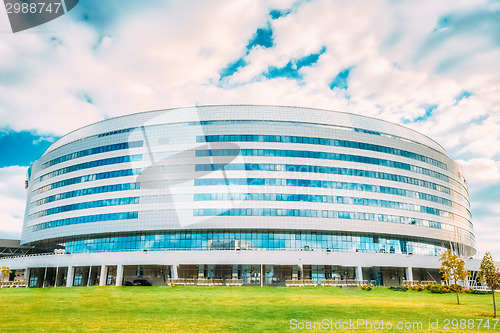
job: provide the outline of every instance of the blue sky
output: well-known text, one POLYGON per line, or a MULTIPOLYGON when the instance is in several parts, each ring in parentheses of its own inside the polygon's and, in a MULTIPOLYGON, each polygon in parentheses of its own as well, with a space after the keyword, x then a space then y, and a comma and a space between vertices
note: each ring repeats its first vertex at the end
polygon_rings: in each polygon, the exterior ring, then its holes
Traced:
POLYGON ((38 159, 43 153, 57 138, 53 136, 41 136, 28 131, 16 131, 8 129, 4 131, 0 131, 0 156, 3 156, 0 160, 0 168, 12 166, 27 166, 34 160, 38 159))
POLYGON ((11 34, 6 13, 0 9, 0 158, 0 238, 19 238, 23 218, 25 195, 23 185, 26 167, 60 136, 79 127, 107 118, 146 110, 202 104, 270 104, 303 106, 347 111, 380 118, 408 126, 437 140, 464 168, 468 182, 479 252, 491 251, 500 259, 500 225, 497 218, 500 210, 500 1, 487 0, 399 1, 324 0, 294 1, 283 0, 195 1, 82 0, 74 9, 62 17, 24 33, 11 34))

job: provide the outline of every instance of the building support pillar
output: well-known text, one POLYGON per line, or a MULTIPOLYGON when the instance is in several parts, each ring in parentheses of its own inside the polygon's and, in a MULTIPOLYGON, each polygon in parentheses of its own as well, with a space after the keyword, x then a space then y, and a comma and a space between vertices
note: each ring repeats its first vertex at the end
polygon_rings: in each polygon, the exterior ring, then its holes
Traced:
POLYGON ((58 285, 59 268, 59 267, 58 265, 56 268, 55 274, 55 278, 54 287, 57 287, 58 285))
POLYGON ((410 265, 409 267, 406 267, 406 280, 409 281, 413 281, 413 269, 410 265))
POLYGON ((356 269, 356 280, 361 281, 363 280, 362 266, 357 266, 356 269))
POLYGON ((175 264, 171 266, 171 278, 174 279, 178 279, 178 266, 179 265, 175 264))
POLYGON ((89 272, 87 282, 87 286, 91 286, 91 280, 92 266, 89 266, 89 272))
POLYGON ((116 280, 115 285, 118 286, 122 286, 123 283, 124 267, 123 265, 117 265, 117 269, 116 280))
POLYGON ((74 267, 72 266, 68 266, 67 275, 66 283, 66 287, 71 287, 73 286, 74 274, 74 267))
POLYGON ((292 268, 292 280, 298 280, 298 267, 295 265, 293 265, 292 268))
POLYGON ((198 279, 203 279, 205 278, 204 269, 204 265, 202 264, 201 263, 198 267, 198 279))
POLYGON ((107 275, 107 267, 106 265, 102 265, 101 267, 100 274, 99 282, 99 286, 104 286, 106 285, 107 275))
POLYGON ((298 266, 298 271, 300 274, 300 280, 304 280, 304 273, 303 266, 304 265, 300 264, 298 266))
POLYGON ((238 265, 236 264, 232 266, 232 279, 238 279, 238 265))
POLYGON ((42 288, 46 286, 47 273, 48 267, 45 267, 44 276, 42 284, 42 288))
POLYGON ((24 273, 24 277, 27 287, 29 287, 30 279, 30 269, 28 268, 26 268, 24 273))

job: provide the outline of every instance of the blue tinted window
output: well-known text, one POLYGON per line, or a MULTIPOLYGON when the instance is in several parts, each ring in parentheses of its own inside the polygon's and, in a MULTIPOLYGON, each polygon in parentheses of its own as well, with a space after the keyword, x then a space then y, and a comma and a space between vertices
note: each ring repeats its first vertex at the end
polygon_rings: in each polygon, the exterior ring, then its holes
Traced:
POLYGON ((65 155, 49 161, 43 164, 41 168, 44 169, 53 165, 61 163, 70 160, 90 155, 97 154, 105 152, 120 150, 131 148, 142 147, 144 142, 140 141, 134 141, 132 142, 126 142, 109 145, 92 148, 80 151, 65 155))
POLYGON ((124 170, 119 170, 108 172, 99 173, 93 174, 72 178, 46 185, 35 190, 33 190, 33 194, 38 194, 43 193, 50 190, 62 187, 71 185, 85 182, 111 178, 130 176, 135 175, 139 175, 142 169, 122 169, 124 170))
POLYGON ((415 178, 382 172, 357 169, 334 167, 315 166, 307 165, 275 164, 242 164, 237 163, 233 164, 195 164, 195 171, 232 170, 241 170, 256 171, 254 170, 277 171, 302 172, 319 173, 336 174, 363 177, 381 179, 411 184, 428 188, 448 194, 452 194, 456 196, 461 196, 464 200, 468 201, 466 197, 460 193, 449 188, 435 183, 415 178))
POLYGON ((93 215, 76 217, 57 220, 42 223, 34 225, 32 228, 34 232, 46 229, 70 225, 111 220, 138 219, 138 212, 122 212, 120 213, 114 213, 93 215))
POLYGON ((129 129, 125 129, 117 130, 100 134, 96 136, 98 137, 105 137, 107 136, 130 132, 136 128, 127 128, 129 129))
MULTIPOLYGON (((459 196, 468 201, 462 194, 447 187, 434 183, 414 178, 399 175, 367 170, 346 168, 308 165, 282 164, 252 164, 232 163, 230 164, 195 164, 195 171, 232 170, 263 171, 279 171, 298 172, 319 173, 345 175, 361 177, 382 179, 387 180, 415 185, 454 195, 455 197, 459 196)), ((470 212, 467 208, 440 197, 419 192, 388 187, 380 187, 380 193, 386 193, 412 197, 435 202, 450 206, 455 205, 466 211, 469 216, 470 212)), ((351 183, 341 183, 344 184, 353 184, 347 186, 356 186, 365 187, 358 190, 365 190, 371 186, 375 188, 379 187, 371 185, 351 183)), ((374 191, 371 188, 367 191, 374 191)))
POLYGON ((100 166, 107 165, 122 163, 137 161, 142 161, 142 155, 133 155, 131 156, 122 156, 118 157, 99 160, 78 164, 56 170, 43 175, 34 180, 36 181, 40 181, 54 177, 60 175, 81 170, 100 166))
POLYGON ((422 219, 418 219, 406 216, 400 216, 380 214, 356 212, 330 211, 323 212, 325 211, 317 210, 283 209, 273 209, 253 208, 249 209, 245 208, 226 209, 222 208, 209 208, 205 209, 193 209, 193 216, 289 216, 312 217, 320 217, 327 213, 329 218, 338 219, 349 219, 366 220, 416 225, 436 228, 437 224, 442 229, 453 231, 455 227, 444 223, 430 221, 422 219))
POLYGON ((70 211, 100 207, 122 205, 135 204, 139 203, 139 197, 129 197, 127 198, 119 198, 109 199, 78 203, 56 207, 45 210, 42 210, 31 215, 31 216, 35 218, 39 218, 44 216, 56 214, 70 211))
MULTIPOLYGON (((304 179, 291 179, 257 178, 203 178, 194 180, 194 186, 237 185, 275 186, 289 186, 312 187, 346 189, 385 193, 400 195, 406 195, 414 197, 420 197, 417 192, 413 192, 405 190, 375 185, 342 182, 304 179)), ((428 199, 434 198, 438 198, 431 195, 428 199)), ((426 198, 422 195, 422 199, 426 198)), ((442 204, 446 204, 445 200, 442 204)))
POLYGON ((125 184, 119 184, 102 186, 77 190, 61 193, 43 198, 36 201, 35 204, 37 206, 49 203, 54 201, 81 196, 110 192, 130 190, 139 189, 140 187, 139 183, 127 183, 125 184))
POLYGON ((226 201, 235 200, 268 201, 287 201, 310 202, 327 202, 354 205, 373 206, 420 212, 444 217, 452 219, 455 219, 455 214, 447 211, 429 207, 400 202, 363 198, 321 195, 274 193, 206 193, 202 194, 194 194, 194 201, 201 201, 222 200, 226 201))
MULTIPOLYGON (((267 149, 211 149, 207 150, 196 150, 196 157, 213 156, 236 156, 240 155, 245 156, 274 156, 289 157, 308 158, 334 160, 339 160, 343 161, 348 160, 354 162, 378 165, 407 170, 436 178, 450 183, 449 177, 441 173, 428 169, 404 163, 388 160, 355 155, 351 155, 334 153, 310 151, 287 150, 267 149)), ((464 186, 462 185, 457 182, 457 185, 464 186)))
POLYGON ((436 256, 448 248, 436 243, 405 237, 387 237, 375 234, 332 233, 320 231, 315 232, 299 231, 290 232, 276 231, 246 230, 238 233, 227 230, 213 231, 194 231, 188 230, 181 233, 171 233, 152 235, 137 234, 130 236, 107 236, 91 239, 81 239, 67 240, 64 245, 67 252, 75 253, 90 252, 144 250, 154 251, 183 250, 237 250, 242 251, 266 249, 271 250, 304 251, 365 252, 387 252, 405 254, 436 256))

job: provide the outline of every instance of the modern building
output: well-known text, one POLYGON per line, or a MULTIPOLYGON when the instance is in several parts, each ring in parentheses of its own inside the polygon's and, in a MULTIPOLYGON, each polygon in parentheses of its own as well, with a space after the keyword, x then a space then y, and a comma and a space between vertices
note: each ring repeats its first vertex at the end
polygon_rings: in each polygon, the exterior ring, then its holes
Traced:
POLYGON ((24 272, 30 286, 117 284, 143 278, 154 284, 163 284, 169 279, 200 279, 240 280, 244 284, 285 284, 286 280, 343 281, 356 280, 392 286, 407 281, 440 281, 438 254, 450 248, 468 258, 475 254, 475 242, 466 182, 461 168, 438 143, 414 130, 386 121, 349 113, 297 107, 229 105, 193 107, 145 112, 109 119, 75 130, 56 141, 29 169, 27 175, 27 204, 21 244, 29 247, 59 249, 50 254, 2 258, 0 264, 24 272))

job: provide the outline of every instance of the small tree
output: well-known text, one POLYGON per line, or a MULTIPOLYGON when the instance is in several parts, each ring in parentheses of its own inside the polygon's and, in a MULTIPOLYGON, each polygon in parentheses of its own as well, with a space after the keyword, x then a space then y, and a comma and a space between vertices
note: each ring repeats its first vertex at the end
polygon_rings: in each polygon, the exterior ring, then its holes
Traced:
POLYGON ((5 276, 6 276, 12 273, 7 266, 1 266, 0 269, 0 282, 4 275, 5 276))
MULTIPOLYGON (((442 254, 439 260, 442 264, 440 270, 439 270, 442 274, 445 281, 452 282, 456 285, 458 281, 466 280, 470 275, 465 268, 465 263, 459 256, 454 254, 449 249, 442 254)), ((459 288, 455 288, 456 290, 457 303, 459 306, 459 288)))
POLYGON ((495 294, 494 289, 500 285, 500 272, 498 268, 496 268, 494 262, 490 253, 486 252, 483 258, 480 266, 480 270, 478 274, 478 277, 480 281, 485 283, 489 288, 491 288, 493 299, 494 318, 496 318, 496 313, 495 294))

